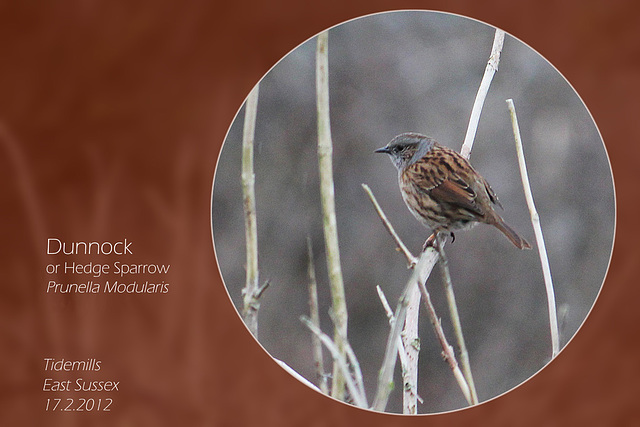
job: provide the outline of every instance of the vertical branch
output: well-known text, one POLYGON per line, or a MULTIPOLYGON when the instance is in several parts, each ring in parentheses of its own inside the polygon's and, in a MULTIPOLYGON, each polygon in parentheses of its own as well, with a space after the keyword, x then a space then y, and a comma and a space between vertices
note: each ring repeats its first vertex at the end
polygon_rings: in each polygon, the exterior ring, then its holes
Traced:
MULTIPOLYGON (((498 68, 500 57, 504 42, 505 32, 499 29, 496 29, 491 53, 488 61, 478 90, 474 102, 464 142, 461 151, 461 155, 466 158, 469 158, 475 137, 482 109, 490 86, 494 75, 498 68)), ((470 389, 472 403, 478 403, 477 393, 475 389, 469 358, 463 335, 453 288, 449 274, 444 248, 436 234, 436 245, 441 258, 443 278, 445 279, 445 289, 451 316, 460 352, 460 356, 463 372, 470 389)))
POLYGON ((528 176, 521 137, 514 104, 512 99, 506 100, 510 114, 523 186, 526 199, 529 210, 538 248, 547 296, 550 329, 552 345, 552 359, 559 353, 559 336, 555 297, 554 290, 546 248, 540 223, 540 219, 535 206, 528 176))
MULTIPOLYGON (((316 62, 316 89, 317 93, 318 149, 320 184, 323 218, 323 226, 325 241, 327 266, 330 284, 334 325, 334 341, 341 358, 345 357, 345 345, 344 340, 347 336, 347 309, 340 260, 335 208, 332 157, 332 145, 330 125, 329 101, 328 62, 328 31, 319 34, 317 39, 316 62)), ((342 370, 334 362, 332 390, 331 396, 342 401, 344 397, 345 381, 342 370)))
MULTIPOLYGON (((408 252, 395 233, 390 231, 400 251, 404 253, 410 267, 414 268, 412 275, 405 287, 397 305, 395 317, 387 343, 384 360, 379 375, 377 393, 371 409, 384 411, 393 385, 392 377, 396 359, 396 340, 400 338, 401 326, 405 322, 410 301, 409 295, 414 294, 411 287, 416 285, 420 286, 431 321, 443 347, 445 356, 465 397, 470 404, 478 403, 477 394, 473 385, 468 354, 464 341, 451 280, 445 281, 445 288, 451 315, 461 351, 461 360, 465 374, 460 370, 455 359, 455 354, 445 339, 440 322, 434 311, 424 284, 438 258, 438 254, 444 255, 444 250, 425 250, 417 260, 408 252)), ((497 70, 505 36, 502 30, 496 29, 491 53, 479 88, 473 106, 466 135, 460 154, 468 158, 472 148, 484 102, 494 75, 497 70)), ((372 200, 373 196, 367 186, 363 185, 372 200)), ((389 230, 385 216, 380 215, 387 228, 389 230)), ((379 215, 381 211, 374 200, 374 204, 379 215)), ((443 270, 443 274, 448 275, 448 270, 443 270)))
POLYGON ((494 75, 497 70, 504 41, 505 32, 499 29, 496 29, 491 53, 490 57, 485 68, 485 71, 473 105, 469 123, 462 148, 460 153, 464 157, 468 159, 472 148, 484 102, 494 75))
POLYGON ((255 186, 254 161, 254 141, 259 85, 256 85, 247 98, 245 109, 242 149, 242 171, 241 176, 242 184, 246 247, 246 280, 243 292, 243 319, 251 332, 257 339, 258 333, 259 290, 258 285, 258 247, 256 213, 255 186))
MULTIPOLYGON (((308 237, 307 241, 308 255, 309 294, 310 320, 317 329, 320 330, 319 307, 318 300, 316 276, 313 261, 313 255, 311 241, 308 237)), ((320 339, 316 334, 312 334, 312 346, 316 372, 316 378, 318 386, 323 393, 327 395, 328 391, 327 378, 325 374, 322 349, 322 345, 320 339)))
POLYGON ((418 334, 418 326, 420 303, 420 291, 417 287, 413 287, 408 296, 407 312, 402 337, 403 345, 406 358, 406 362, 403 366, 402 374, 403 380, 403 414, 417 414, 418 388, 417 390, 418 378, 418 362, 419 358, 420 342, 418 334))

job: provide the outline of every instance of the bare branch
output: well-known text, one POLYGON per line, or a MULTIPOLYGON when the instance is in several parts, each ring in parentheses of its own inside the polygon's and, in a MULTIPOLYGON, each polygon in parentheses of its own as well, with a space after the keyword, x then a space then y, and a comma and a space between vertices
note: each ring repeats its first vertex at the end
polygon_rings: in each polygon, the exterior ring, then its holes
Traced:
POLYGON ((347 361, 338 348, 335 342, 328 336, 315 326, 311 320, 305 316, 301 316, 301 320, 321 341, 330 352, 335 363, 334 364, 340 370, 346 386, 356 405, 363 408, 367 407, 366 398, 360 393, 361 387, 356 384, 350 372, 347 361))
MULTIPOLYGON (((349 363, 352 368, 355 382, 359 389, 361 395, 366 402, 366 395, 364 387, 364 383, 360 365, 356 355, 351 346, 350 343, 346 337, 342 337, 342 341, 345 346, 345 351, 346 357, 349 363)), ((329 313, 331 320, 335 323, 333 317, 333 313, 331 310, 329 313)))
MULTIPOLYGON (((313 252, 310 238, 307 238, 308 258, 309 292, 310 320, 320 330, 319 307, 318 303, 317 284, 315 270, 313 262, 313 252)), ((324 394, 328 393, 327 377, 324 370, 324 363, 321 343, 318 337, 314 334, 312 334, 312 342, 313 352, 316 370, 316 380, 320 389, 324 394)))
MULTIPOLYGON (((463 157, 469 158, 472 149, 480 118, 481 112, 495 72, 497 71, 504 42, 505 32, 496 28, 491 53, 484 72, 472 109, 471 115, 464 142, 460 152, 463 157)), ((474 404, 478 402, 477 394, 472 375, 468 353, 462 332, 461 324, 457 310, 453 288, 449 276, 449 280, 445 282, 445 289, 450 310, 451 318, 453 324, 461 355, 461 361, 466 380, 470 388, 472 400, 474 404)), ((446 258, 442 259, 443 276, 448 274, 448 269, 446 258)), ((445 256, 443 246, 438 245, 441 255, 445 256)))
MULTIPOLYGON (((402 370, 402 381, 403 385, 402 404, 404 414, 417 414, 417 401, 423 402, 418 393, 418 353, 420 349, 420 341, 418 337, 418 313, 412 313, 416 308, 408 304, 404 330, 398 341, 398 356, 400 359, 400 366, 402 370), (412 323, 408 326, 410 318, 412 323)), ((376 285, 376 290, 388 319, 392 327, 395 320, 395 316, 381 287, 376 285)), ((415 303, 420 304, 420 296, 416 297, 411 295, 409 299, 410 303, 415 303)))
MULTIPOLYGON (((334 338, 338 352, 344 359, 345 355, 345 344, 342 340, 347 338, 347 326, 348 316, 341 268, 335 209, 332 156, 332 142, 330 124, 329 101, 328 62, 328 30, 317 36, 316 65, 316 74, 318 141, 318 152, 321 196, 323 216, 323 228, 325 240, 327 267, 329 276, 334 320, 334 338)), ((331 396, 343 401, 344 393, 344 379, 340 368, 334 365, 331 396)))
POLYGON ((398 250, 403 253, 403 254, 407 260, 408 268, 413 268, 417 262, 417 258, 411 254, 400 238, 395 231, 376 199, 368 185, 364 184, 361 184, 364 189, 367 193, 385 227, 391 235, 395 242, 398 250))
POLYGON ((378 284, 376 288, 379 298, 382 304, 390 324, 394 321, 394 314, 383 291, 382 290, 378 284))
POLYGON ((534 230, 544 278, 547 297, 550 330, 552 345, 552 359, 558 354, 560 349, 559 340, 558 323, 556 309, 555 295, 547 253, 539 217, 534 202, 526 165, 521 137, 514 104, 513 99, 508 99, 507 102, 512 124, 521 176, 525 195, 528 207, 530 212, 531 220, 534 230))
POLYGON ((420 340, 418 334, 419 313, 420 305, 420 292, 417 287, 413 287, 409 295, 409 301, 407 305, 407 312, 404 327, 401 335, 401 339, 405 353, 401 359, 403 386, 403 414, 417 414, 417 403, 419 399, 417 384, 418 384, 418 365, 420 345, 420 340), (402 363, 403 358, 406 360, 402 363))
POLYGON ((299 381, 308 386, 316 391, 321 392, 321 391, 316 385, 312 383, 292 368, 289 365, 282 361, 274 358, 274 359, 282 368, 293 376, 299 381))
POLYGON ((470 391, 470 404, 478 404, 478 399, 472 374, 468 352, 464 338, 456 301, 451 278, 448 266, 448 259, 444 250, 444 243, 441 234, 436 233, 435 239, 438 252, 440 256, 440 266, 452 323, 459 348, 463 373, 470 391))
POLYGON ((501 53, 504 41, 505 33, 501 29, 496 29, 491 53, 473 105, 469 123, 462 148, 460 152, 463 157, 469 158, 471 152, 484 102, 494 75, 498 68, 501 53))
POLYGON ((400 338, 402 329, 406 318, 408 302, 413 287, 417 285, 421 280, 424 284, 437 260, 437 254, 433 249, 429 248, 423 252, 417 262, 398 302, 395 312, 395 318, 387 342, 384 359, 382 365, 379 375, 377 392, 371 409, 379 411, 385 411, 389 396, 393 388, 393 373, 396 361, 397 353, 397 342, 400 338))
POLYGON ((434 329, 436 335, 443 349, 443 356, 445 360, 449 365, 453 372, 454 376, 466 399, 469 404, 472 404, 472 399, 470 390, 467 382, 459 367, 452 347, 448 342, 445 335, 439 318, 436 313, 429 294, 423 281, 419 285, 428 315, 434 329))
POLYGON ((242 182, 246 248, 246 280, 243 292, 243 319, 251 332, 257 339, 258 335, 258 321, 259 299, 264 289, 258 289, 258 247, 255 190, 254 157, 254 145, 255 127, 259 89, 259 85, 256 85, 249 95, 246 102, 243 132, 242 155, 242 172, 241 176, 242 182))

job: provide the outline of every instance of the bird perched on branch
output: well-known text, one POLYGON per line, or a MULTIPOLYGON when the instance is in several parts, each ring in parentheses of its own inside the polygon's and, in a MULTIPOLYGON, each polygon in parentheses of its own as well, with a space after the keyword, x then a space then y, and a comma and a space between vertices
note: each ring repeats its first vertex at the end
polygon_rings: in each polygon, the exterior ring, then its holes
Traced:
POLYGON ((398 179, 403 200, 413 215, 423 224, 428 227, 435 233, 447 233, 453 235, 454 231, 471 228, 477 223, 485 223, 496 227, 519 249, 531 249, 530 244, 505 223, 503 219, 494 210, 494 205, 502 207, 495 193, 485 179, 475 171, 468 161, 457 152, 439 144, 432 138, 416 133, 404 133, 392 139, 385 147, 375 150, 375 152, 388 154, 398 171, 398 179))

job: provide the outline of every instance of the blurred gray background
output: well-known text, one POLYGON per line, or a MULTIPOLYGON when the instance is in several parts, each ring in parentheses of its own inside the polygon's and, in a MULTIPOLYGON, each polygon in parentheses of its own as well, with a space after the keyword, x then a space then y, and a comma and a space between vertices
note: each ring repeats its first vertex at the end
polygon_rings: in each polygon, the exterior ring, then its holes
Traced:
MULTIPOLYGON (((485 103, 470 161, 491 184, 506 209, 500 213, 510 225, 535 246, 533 251, 519 251, 495 229, 484 224, 456 235, 456 241, 446 247, 467 346, 480 399, 486 400, 510 390, 548 364, 551 351, 543 277, 517 165, 513 136, 505 99, 512 98, 516 105, 534 197, 541 220, 555 286, 563 347, 572 338, 593 306, 608 267, 614 233, 615 211, 613 184, 606 152, 593 120, 576 93, 558 71, 531 48, 507 34, 500 63, 485 103)), ((329 31, 329 73, 335 189, 339 240, 349 316, 349 339, 360 361, 369 399, 373 396, 390 326, 374 288, 380 284, 393 308, 410 274, 360 184, 368 183, 400 236, 415 255, 430 232, 413 218, 401 200, 395 168, 386 156, 372 153, 400 132, 415 131, 434 137, 442 144, 460 150, 473 103, 491 49, 495 28, 463 17, 432 12, 411 11, 372 15, 342 24, 329 31)), ((298 318, 309 313, 306 238, 311 238, 320 296, 320 313, 324 332, 332 331, 321 216, 316 147, 315 38, 296 47, 260 81, 255 158, 260 281, 272 283, 263 296, 259 316, 259 343, 273 356, 282 360, 309 379, 314 379, 310 334, 298 318)), ((241 310, 245 271, 245 251, 240 169, 243 111, 242 107, 229 131, 219 159, 214 180, 212 211, 214 247, 222 276, 234 305, 241 310)), ((418 392, 424 400, 418 412, 441 412, 466 406, 425 315, 420 324, 421 345, 418 392)), ((427 285, 450 342, 454 340, 437 267, 427 285)), ((387 410, 401 412, 400 381, 387 410)))

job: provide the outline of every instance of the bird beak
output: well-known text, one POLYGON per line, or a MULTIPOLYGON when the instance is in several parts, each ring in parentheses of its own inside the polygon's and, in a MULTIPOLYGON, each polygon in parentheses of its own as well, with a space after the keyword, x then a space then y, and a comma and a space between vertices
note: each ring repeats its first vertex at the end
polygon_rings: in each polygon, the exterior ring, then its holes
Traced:
POLYGON ((383 147, 373 151, 376 153, 386 153, 388 154, 390 152, 388 147, 383 147))

